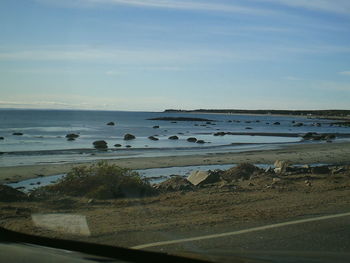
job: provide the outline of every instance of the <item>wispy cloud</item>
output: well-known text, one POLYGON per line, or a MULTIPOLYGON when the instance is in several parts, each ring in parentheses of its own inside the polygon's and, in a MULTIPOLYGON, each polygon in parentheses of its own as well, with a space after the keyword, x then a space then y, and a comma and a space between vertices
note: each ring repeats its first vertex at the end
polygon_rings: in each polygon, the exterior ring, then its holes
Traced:
POLYGON ((250 1, 242 1, 230 2, 217 0, 213 1, 203 0, 190 0, 186 1, 182 0, 62 0, 58 2, 54 0, 36 0, 39 2, 58 5, 62 6, 79 7, 86 7, 84 8, 92 7, 110 5, 115 5, 130 6, 144 8, 150 8, 173 9, 181 10, 200 11, 220 12, 233 13, 245 14, 260 15, 268 15, 276 12, 270 10, 260 7, 258 8, 246 3, 250 1))
POLYGON ((287 76, 282 79, 293 81, 298 81, 303 79, 293 76, 287 76))
POLYGON ((85 8, 110 5, 129 6, 144 8, 151 8, 172 9, 198 11, 225 12, 245 14, 266 15, 277 13, 278 7, 285 7, 300 8, 315 11, 319 11, 331 13, 346 14, 350 14, 350 1, 346 0, 243 0, 234 1, 212 0, 190 0, 186 1, 182 0, 59 0, 35 0, 38 2, 62 6, 75 7, 81 7, 85 8), (273 5, 268 7, 266 6, 267 2, 273 5))
POLYGON ((341 71, 343 72, 338 72, 339 76, 340 75, 350 76, 350 71, 341 71))
MULTIPOLYGON (((205 61, 214 63, 231 62, 245 60, 267 60, 277 58, 291 54, 350 54, 350 48, 349 46, 315 45, 296 46, 278 45, 248 45, 244 46, 240 45, 234 45, 226 49, 191 47, 173 49, 141 48, 113 48, 103 47, 99 48, 81 47, 68 47, 64 46, 42 47, 22 49, 16 48, 0 49, 0 61, 55 61, 84 62, 96 62, 110 63, 124 65, 139 65, 140 68, 144 65, 159 67, 163 67, 157 69, 172 71, 179 71, 179 64, 197 64, 205 61)), ((346 74, 346 70, 341 74, 346 74)))
POLYGON ((0 61, 49 61, 94 62, 104 62, 120 64, 132 64, 136 65, 147 64, 162 65, 162 70, 178 70, 177 64, 191 64, 206 61, 217 62, 221 62, 229 60, 249 60, 262 59, 259 50, 255 54, 250 50, 243 50, 239 48, 221 50, 215 49, 195 48, 173 49, 163 49, 163 50, 151 48, 100 48, 93 49, 89 48, 67 48, 63 46, 60 48, 40 48, 20 50, 0 51, 0 61))
POLYGON ((350 1, 348 0, 257 0, 260 2, 268 2, 279 5, 292 7, 297 8, 301 8, 310 10, 317 11, 327 12, 343 14, 350 14, 350 1))

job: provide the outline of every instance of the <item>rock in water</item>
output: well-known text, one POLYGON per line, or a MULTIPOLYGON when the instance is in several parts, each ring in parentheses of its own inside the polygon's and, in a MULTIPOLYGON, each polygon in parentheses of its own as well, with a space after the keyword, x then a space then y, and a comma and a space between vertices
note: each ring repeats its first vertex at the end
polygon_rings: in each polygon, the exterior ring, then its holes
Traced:
POLYGON ((134 135, 130 134, 125 134, 124 136, 124 140, 132 140, 136 138, 134 135))
POLYGON ((189 142, 195 142, 198 140, 194 137, 191 137, 186 140, 189 142))
POLYGON ((167 139, 174 140, 178 140, 179 139, 178 136, 174 135, 176 136, 171 136, 167 139))
POLYGON ((108 148, 107 143, 107 142, 103 140, 101 140, 93 142, 94 147, 97 149, 106 149, 108 148))
POLYGON ((107 125, 112 126, 116 125, 115 124, 114 122, 108 122, 107 125))
POLYGON ((70 133, 71 134, 67 134, 65 137, 69 140, 73 140, 79 137, 79 135, 78 134, 70 133))

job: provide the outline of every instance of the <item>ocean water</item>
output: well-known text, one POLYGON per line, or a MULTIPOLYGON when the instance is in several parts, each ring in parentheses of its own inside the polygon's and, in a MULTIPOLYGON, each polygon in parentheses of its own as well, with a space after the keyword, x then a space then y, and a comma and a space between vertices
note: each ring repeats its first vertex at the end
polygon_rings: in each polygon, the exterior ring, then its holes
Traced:
POLYGON ((0 137, 5 137, 0 142, 0 166, 24 165, 42 163, 53 163, 81 161, 88 161, 98 159, 122 158, 135 156, 158 156, 231 151, 241 151, 254 149, 269 148, 286 143, 300 143, 301 138, 292 136, 294 134, 302 134, 307 132, 334 133, 347 134, 350 128, 331 126, 329 120, 309 119, 305 117, 237 115, 148 112, 98 111, 60 110, 9 110, 1 109, 0 114, 0 137), (214 120, 213 124, 193 121, 178 121, 174 123, 166 121, 147 120, 156 117, 194 117, 214 120), (91 144, 97 140, 105 140, 108 144, 109 150, 105 152, 96 151, 91 144), (243 133, 273 133, 290 134, 291 136, 253 136, 243 133), (194 137, 206 141, 205 145, 187 142, 187 137, 194 137), (217 131, 242 133, 241 135, 212 136, 217 131), (79 134, 79 138, 73 141, 69 141, 64 137, 69 133, 79 134), (130 133, 136 136, 136 140, 126 141, 122 140, 125 133, 130 133), (293 127, 292 121, 305 123, 300 127, 293 127), (180 140, 172 141, 167 138, 176 134, 180 140), (160 141, 152 141, 147 138, 152 135, 158 137, 160 141), (108 126, 107 122, 115 122, 116 126, 108 126), (12 135, 17 132, 24 134, 21 136, 12 135), (154 125, 159 125, 159 129, 153 129, 154 125), (313 125, 315 123, 321 123, 320 127, 313 125), (121 144, 121 147, 114 147, 115 144, 121 144), (281 125, 272 125, 278 121, 281 125))

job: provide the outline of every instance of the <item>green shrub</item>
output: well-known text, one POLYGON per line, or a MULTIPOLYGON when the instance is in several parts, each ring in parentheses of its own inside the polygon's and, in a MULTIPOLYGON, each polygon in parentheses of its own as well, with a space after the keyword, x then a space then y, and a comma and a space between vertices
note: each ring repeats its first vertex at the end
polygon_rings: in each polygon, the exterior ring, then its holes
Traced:
POLYGON ((77 196, 101 199, 121 198, 150 196, 157 194, 157 191, 147 182, 141 178, 138 174, 129 169, 119 167, 115 165, 104 162, 97 162, 99 163, 88 166, 79 166, 74 168, 63 178, 56 184, 45 188, 46 190, 51 192, 73 196, 77 196))

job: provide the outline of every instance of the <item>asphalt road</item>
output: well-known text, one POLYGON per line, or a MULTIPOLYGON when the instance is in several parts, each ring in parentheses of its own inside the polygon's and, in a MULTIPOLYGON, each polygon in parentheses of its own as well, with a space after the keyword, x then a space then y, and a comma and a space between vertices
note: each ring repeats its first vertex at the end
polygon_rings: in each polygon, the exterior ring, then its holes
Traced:
POLYGON ((210 235, 198 236, 191 239, 169 241, 174 243, 152 243, 134 247, 137 248, 165 252, 173 254, 178 254, 187 255, 192 253, 202 255, 207 259, 224 262, 232 262, 232 258, 239 257, 252 259, 267 260, 267 262, 350 262, 350 212, 337 217, 329 218, 316 217, 310 218, 304 222, 299 219, 287 221, 285 225, 274 224, 250 228, 236 229, 219 233, 213 233, 210 235))

